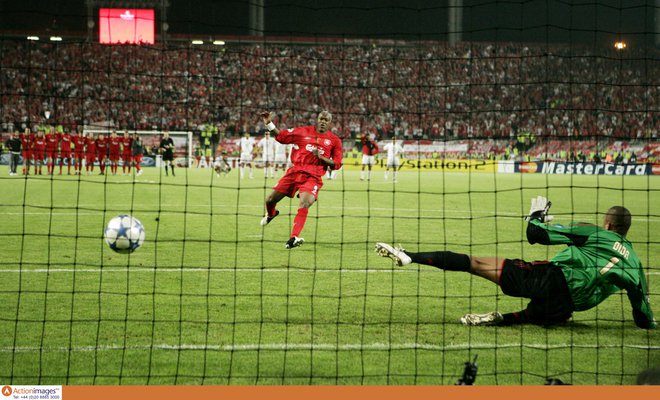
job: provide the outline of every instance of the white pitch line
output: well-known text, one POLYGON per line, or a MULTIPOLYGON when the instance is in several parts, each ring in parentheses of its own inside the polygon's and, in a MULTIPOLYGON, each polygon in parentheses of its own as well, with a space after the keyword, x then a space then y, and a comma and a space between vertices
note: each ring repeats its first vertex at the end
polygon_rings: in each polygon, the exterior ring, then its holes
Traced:
MULTIPOLYGON (((414 269, 408 268, 386 269, 335 269, 321 268, 317 269, 285 268, 182 268, 178 269, 172 268, 155 268, 133 267, 121 268, 108 267, 104 268, 55 268, 17 269, 0 269, 0 274, 5 273, 16 274, 39 273, 81 273, 144 272, 173 273, 194 272, 221 272, 225 273, 242 272, 293 273, 313 274, 322 272, 327 273, 354 274, 384 274, 419 273, 437 273, 438 271, 434 269, 414 269)), ((649 271, 647 275, 660 275, 660 271, 649 271)))
POLYGON ((426 271, 422 270, 418 271, 414 269, 333 269, 292 269, 266 268, 262 269, 258 268, 184 268, 180 269, 164 268, 160 269, 156 268, 133 267, 123 268, 118 268, 108 267, 103 269, 95 269, 91 268, 79 269, 71 269, 59 268, 47 269, 43 268, 37 269, 22 269, 0 270, 0 273, 101 273, 116 273, 139 272, 173 273, 192 272, 200 272, 204 273, 213 272, 225 273, 244 272, 259 273, 263 272, 270 273, 369 273, 403 273, 426 272, 438 272, 430 269, 426 271))
MULTIPOLYGON (((396 207, 395 212, 412 213, 435 213, 452 214, 472 218, 476 216, 498 218, 518 218, 522 219, 524 215, 514 212, 501 211, 497 212, 473 210, 471 213, 464 210, 448 209, 430 209, 404 208, 396 207)), ((90 211, 80 212, 37 211, 33 212, 2 212, 0 215, 47 215, 51 214, 62 215, 100 215, 107 214, 107 211, 88 212, 90 211)), ((367 210, 374 211, 392 211, 393 207, 365 207, 343 206, 323 206, 322 209, 337 210, 346 210, 363 211, 367 210)), ((218 207, 218 204, 211 205, 205 204, 186 204, 185 208, 201 208, 218 207)), ((582 217, 593 218, 594 214, 576 213, 571 215, 573 219, 582 217)), ((635 217, 635 221, 660 222, 660 219, 635 217)), ((263 209, 263 204, 257 205, 239 205, 238 208, 254 208, 263 209)), ((175 207, 180 208, 182 204, 160 204, 160 207, 175 207)), ((79 207, 84 208, 96 207, 94 205, 79 205, 79 207)), ((143 212, 156 213, 156 211, 145 211, 143 212)), ((22 205, 17 205, 14 207, 22 207, 22 205)), ((171 212, 166 210, 160 212, 171 212)))
POLYGON ((0 213, 0 215, 73 215, 86 216, 105 215, 109 212, 60 212, 54 211, 52 212, 24 212, 18 213, 8 212, 0 213))
POLYGON ((477 343, 438 345, 422 343, 376 343, 358 344, 298 343, 291 344, 283 343, 259 344, 209 345, 194 345, 190 344, 176 345, 161 344, 128 346, 114 345, 42 348, 38 347, 0 347, 0 352, 8 353, 31 352, 82 352, 105 351, 158 350, 184 351, 188 350, 207 351, 342 351, 378 351, 401 350, 431 350, 436 351, 459 350, 490 350, 514 348, 523 348, 539 350, 568 349, 590 349, 619 348, 649 350, 659 350, 660 346, 625 344, 617 345, 573 344, 568 343, 554 344, 528 343, 477 343))
MULTIPOLYGON (((131 272, 184 273, 197 272, 208 273, 212 272, 217 273, 237 273, 241 272, 260 273, 356 273, 437 273, 437 269, 413 269, 409 268, 405 269, 401 268, 397 269, 298 269, 272 268, 183 268, 179 269, 167 268, 160 268, 128 267, 123 268, 107 267, 102 269, 98 268, 90 268, 74 269, 60 268, 18 269, 0 270, 0 273, 75 273, 124 273, 131 272)), ((660 271, 650 271, 647 275, 660 275, 660 271)))

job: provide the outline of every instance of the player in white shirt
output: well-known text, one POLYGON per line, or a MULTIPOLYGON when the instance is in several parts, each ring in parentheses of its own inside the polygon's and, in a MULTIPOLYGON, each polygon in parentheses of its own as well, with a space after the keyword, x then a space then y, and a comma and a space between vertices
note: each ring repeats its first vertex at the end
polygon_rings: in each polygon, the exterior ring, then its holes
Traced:
POLYGON ((264 138, 257 144, 261 148, 262 160, 264 167, 264 178, 271 177, 269 178, 274 178, 274 167, 273 167, 275 159, 275 145, 276 141, 270 136, 270 132, 266 132, 264 138))
POLYGON ((280 143, 275 140, 274 164, 275 170, 275 174, 280 167, 283 171, 286 170, 290 163, 290 145, 280 143))
POLYGON ((397 181, 397 176, 400 163, 399 155, 404 153, 404 151, 401 145, 398 144, 395 135, 391 142, 385 145, 383 149, 387 154, 386 170, 383 178, 387 181, 389 173, 389 169, 392 167, 394 172, 393 173, 393 182, 396 183, 397 181))
POLYGON ((254 145, 255 143, 254 138, 251 138, 249 132, 246 132, 240 141, 240 161, 239 159, 240 178, 243 179, 244 177, 244 167, 247 165, 249 168, 249 178, 253 180, 252 164, 254 145))

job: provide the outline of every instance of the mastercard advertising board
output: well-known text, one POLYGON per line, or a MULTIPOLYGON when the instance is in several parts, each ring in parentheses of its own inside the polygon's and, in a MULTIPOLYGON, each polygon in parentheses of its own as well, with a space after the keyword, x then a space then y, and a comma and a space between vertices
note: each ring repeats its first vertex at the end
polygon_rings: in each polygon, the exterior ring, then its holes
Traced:
POLYGON ((660 164, 624 164, 602 163, 582 163, 533 161, 531 162, 516 162, 514 168, 513 172, 522 173, 535 173, 565 175, 601 175, 624 176, 660 175, 660 164))

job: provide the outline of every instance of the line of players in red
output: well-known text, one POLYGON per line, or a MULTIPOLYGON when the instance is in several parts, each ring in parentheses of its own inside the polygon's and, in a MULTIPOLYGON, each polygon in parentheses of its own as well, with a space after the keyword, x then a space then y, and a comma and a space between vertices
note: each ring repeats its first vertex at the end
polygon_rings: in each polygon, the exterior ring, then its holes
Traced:
POLYGON ((54 174, 56 161, 59 157, 59 172, 60 176, 66 159, 67 173, 71 175, 71 166, 74 165, 74 174, 82 174, 83 161, 88 175, 93 174, 96 160, 98 162, 101 175, 105 174, 106 164, 109 160, 110 171, 114 176, 117 172, 120 158, 123 162, 122 170, 124 175, 131 172, 131 166, 135 167, 137 176, 142 173, 140 166, 142 160, 143 148, 141 138, 135 133, 132 138, 127 131, 120 138, 114 130, 107 138, 104 134, 100 134, 95 138, 91 132, 86 136, 82 134, 56 133, 54 129, 50 129, 44 134, 43 130, 35 133, 27 129, 19 135, 22 145, 23 167, 23 175, 29 175, 32 163, 35 175, 42 175, 42 166, 46 164, 48 174, 54 174))

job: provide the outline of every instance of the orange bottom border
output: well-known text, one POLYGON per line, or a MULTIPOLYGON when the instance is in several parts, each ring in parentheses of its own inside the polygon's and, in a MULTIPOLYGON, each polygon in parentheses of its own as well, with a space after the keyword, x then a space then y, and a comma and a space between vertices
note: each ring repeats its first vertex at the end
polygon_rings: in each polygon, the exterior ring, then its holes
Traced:
POLYGON ((62 400, 96 400, 139 399, 143 400, 154 399, 162 400, 175 399, 203 399, 248 400, 262 399, 273 400, 342 400, 357 399, 362 400, 409 399, 413 400, 438 399, 464 399, 509 400, 517 399, 532 400, 582 400, 594 398, 599 400, 614 399, 620 400, 626 396, 637 399, 660 399, 660 386, 64 386, 62 400))

